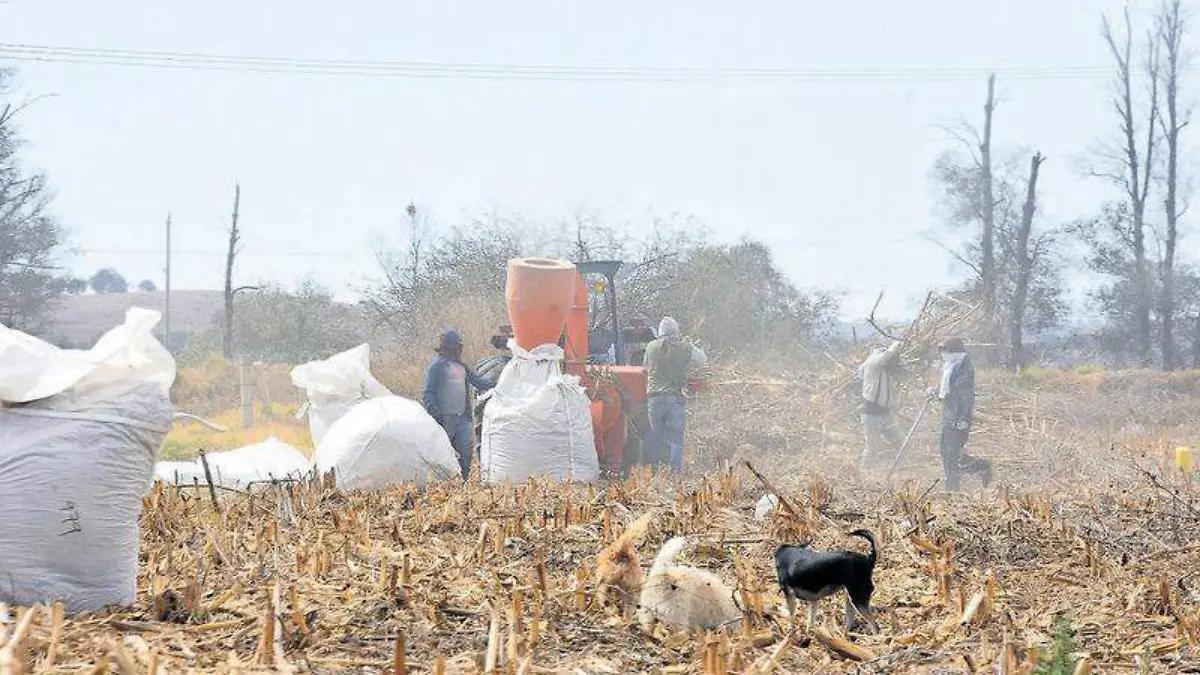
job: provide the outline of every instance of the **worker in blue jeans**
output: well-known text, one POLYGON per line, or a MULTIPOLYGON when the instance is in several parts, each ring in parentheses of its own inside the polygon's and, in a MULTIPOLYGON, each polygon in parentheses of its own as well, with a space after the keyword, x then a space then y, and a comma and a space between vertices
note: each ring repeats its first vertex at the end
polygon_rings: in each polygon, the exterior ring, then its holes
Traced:
POLYGON ((683 449, 686 413, 684 393, 692 373, 706 364, 707 359, 703 351, 681 338, 678 323, 672 317, 664 317, 660 323, 657 338, 646 346, 644 361, 647 377, 648 413, 650 429, 649 445, 646 463, 657 467, 669 461, 672 472, 681 473, 683 468, 683 449))
POLYGON ((480 391, 491 389, 491 384, 477 375, 464 365, 461 360, 463 344, 459 333, 451 328, 442 332, 437 350, 438 354, 426 371, 423 404, 427 412, 443 427, 457 455, 463 478, 469 477, 473 456, 471 439, 472 424, 468 399, 468 383, 480 391))

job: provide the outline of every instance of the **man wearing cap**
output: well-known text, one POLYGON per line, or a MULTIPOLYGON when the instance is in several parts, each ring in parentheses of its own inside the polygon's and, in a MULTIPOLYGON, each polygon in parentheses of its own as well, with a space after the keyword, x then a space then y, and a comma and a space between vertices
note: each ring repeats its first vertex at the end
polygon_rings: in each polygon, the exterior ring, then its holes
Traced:
POLYGON ((942 376, 939 388, 929 392, 931 396, 941 401, 941 434, 939 448, 943 464, 946 489, 959 490, 962 473, 976 473, 985 487, 990 484, 992 475, 991 461, 970 456, 962 452, 968 439, 973 416, 975 397, 975 373, 962 340, 958 338, 949 338, 939 348, 943 362, 942 376))
POLYGON ((865 439, 864 448, 859 465, 864 469, 881 458, 882 445, 886 443, 893 452, 897 451, 902 442, 891 413, 893 394, 892 376, 899 364, 901 341, 894 341, 888 347, 878 346, 861 365, 858 372, 862 383, 861 393, 862 403, 860 410, 865 439))
POLYGON ((468 478, 473 457, 471 441, 472 426, 468 403, 468 383, 480 391, 486 391, 492 387, 491 383, 475 374, 461 362, 462 341, 458 331, 447 329, 442 332, 437 350, 438 354, 426 371, 424 388, 423 403, 426 410, 445 430, 458 457, 463 478, 468 478))
POLYGON ((657 338, 648 344, 645 351, 644 362, 647 378, 648 410, 650 430, 646 463, 659 466, 669 460, 672 470, 678 474, 683 469, 683 446, 686 415, 684 393, 692 373, 708 362, 705 353, 690 342, 682 340, 678 323, 672 317, 664 317, 660 323, 657 338))

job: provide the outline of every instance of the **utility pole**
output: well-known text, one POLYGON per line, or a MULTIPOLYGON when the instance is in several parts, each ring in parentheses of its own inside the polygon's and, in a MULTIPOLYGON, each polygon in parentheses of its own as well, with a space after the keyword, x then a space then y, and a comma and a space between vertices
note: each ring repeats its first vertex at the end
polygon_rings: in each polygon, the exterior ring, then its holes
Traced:
POLYGON ((165 291, 164 310, 162 326, 163 338, 163 344, 170 351, 170 309, 171 287, 171 236, 172 214, 168 212, 165 225, 166 240, 165 279, 165 291))
POLYGON ((239 227, 240 185, 235 183, 235 191, 231 221, 225 271, 224 306, 223 356, 230 361, 234 359, 233 338, 234 297, 236 292, 232 285, 233 268, 240 236, 239 227))

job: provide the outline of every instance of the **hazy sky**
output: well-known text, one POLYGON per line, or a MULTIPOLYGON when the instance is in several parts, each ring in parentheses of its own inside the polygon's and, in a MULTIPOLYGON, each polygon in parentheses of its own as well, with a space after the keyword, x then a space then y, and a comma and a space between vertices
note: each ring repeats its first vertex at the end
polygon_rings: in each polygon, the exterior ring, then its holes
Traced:
POLYGON ((209 1, 202 3, 60 0, 0 1, 0 63, 17 69, 19 98, 51 94, 20 117, 30 163, 49 172, 57 190, 55 208, 83 252, 70 263, 81 274, 114 265, 131 280, 162 279, 162 222, 168 209, 175 214, 175 288, 218 288, 233 181, 243 184, 244 249, 236 281, 295 283, 307 274, 348 297, 376 273, 372 245, 381 234, 395 236, 410 198, 446 227, 475 212, 498 211, 550 222, 584 209, 610 221, 640 225, 673 214, 692 216, 726 241, 748 235, 770 243, 780 264, 798 284, 846 290, 846 314, 860 317, 885 285, 894 308, 961 273, 922 233, 938 226, 929 169, 933 158, 952 143, 938 126, 962 116, 979 118, 987 69, 1000 73, 996 142, 1005 152, 1038 147, 1050 158, 1043 171, 1044 216, 1053 223, 1082 215, 1109 193, 1103 185, 1080 178, 1079 157, 1110 126, 1106 53, 1098 33, 1101 12, 1121 10, 1119 0, 860 0, 856 2, 520 2, 209 1), (334 76, 170 69, 11 59, 13 45, 185 52, 223 55, 473 64, 502 67, 498 78, 334 76), (521 80, 502 76, 512 64, 594 68, 788 69, 794 77, 763 80, 710 77, 687 81, 521 80))

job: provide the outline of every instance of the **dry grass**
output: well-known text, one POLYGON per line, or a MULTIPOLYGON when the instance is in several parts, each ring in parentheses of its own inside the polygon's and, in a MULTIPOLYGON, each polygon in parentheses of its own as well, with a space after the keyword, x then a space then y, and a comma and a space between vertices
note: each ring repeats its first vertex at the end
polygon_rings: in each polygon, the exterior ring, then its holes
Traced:
POLYGON ((182 460, 195 458, 200 450, 224 450, 233 449, 261 442, 273 436, 310 457, 314 449, 306 418, 296 421, 294 417, 299 407, 295 405, 275 405, 272 409, 272 420, 262 420, 262 406, 255 408, 256 422, 250 429, 242 427, 242 414, 240 409, 232 409, 213 415, 207 415, 205 419, 227 428, 225 432, 218 431, 194 421, 181 421, 174 424, 164 443, 159 458, 163 460, 182 460))
MULTIPOLYGON (((219 356, 213 356, 197 367, 179 369, 171 393, 171 398, 179 408, 195 414, 212 415, 239 406, 241 400, 239 367, 219 356)), ((290 376, 291 366, 275 364, 248 367, 246 372, 247 380, 260 391, 265 386, 272 404, 290 405, 302 403, 302 393, 292 384, 290 376)))
MULTIPOLYGON (((569 487, 536 481, 519 489, 448 482, 422 490, 402 485, 384 493, 348 494, 317 484, 224 495, 217 513, 204 495, 158 488, 146 499, 138 606, 127 611, 68 619, 55 639, 55 622, 44 613, 30 621, 19 646, 27 663, 40 664, 53 652, 58 672, 93 672, 100 663, 120 672, 270 672, 483 672, 487 663, 500 663, 497 673, 764 672, 774 656, 774 672, 1027 672, 1050 644, 1056 614, 1067 614, 1078 631, 1077 647, 1095 672, 1179 672, 1200 660, 1200 603, 1194 567, 1200 522, 1200 494, 1164 460, 1167 449, 1198 434, 1195 377, 1048 375, 1036 382, 981 372, 980 421, 971 449, 996 461, 1000 488, 946 495, 935 484, 940 470, 928 421, 892 485, 856 467, 860 439, 850 402, 819 398, 823 384, 808 374, 773 378, 726 371, 693 405, 689 451, 690 477, 679 483, 641 473, 617 485, 569 487), (656 513, 640 552, 648 560, 669 534, 698 533, 706 544, 688 556, 734 585, 750 618, 716 636, 645 634, 600 601, 592 575, 598 554, 626 525, 653 508, 656 513), (878 535, 882 549, 876 580, 882 634, 840 636, 840 601, 822 606, 826 632, 790 635, 769 559, 777 542, 810 539, 820 548, 854 546, 842 533, 863 525, 878 535), (758 524, 750 517, 762 488, 739 464, 751 460, 798 510, 758 524), (397 643, 402 637, 404 669, 395 669, 397 643)), ((917 401, 910 395, 902 413, 910 417, 917 401)))

